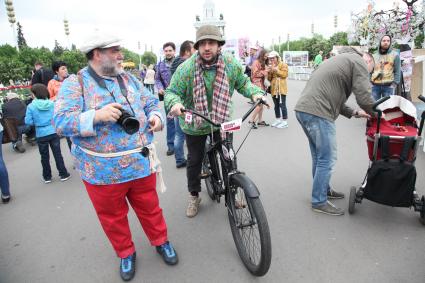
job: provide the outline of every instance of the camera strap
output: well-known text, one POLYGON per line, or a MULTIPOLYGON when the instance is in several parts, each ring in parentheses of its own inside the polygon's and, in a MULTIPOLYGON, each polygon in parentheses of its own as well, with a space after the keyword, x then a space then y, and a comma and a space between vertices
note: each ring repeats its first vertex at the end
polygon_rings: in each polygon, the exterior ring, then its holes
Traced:
MULTIPOLYGON (((113 93, 107 87, 103 78, 96 73, 90 65, 88 67, 88 72, 90 76, 94 79, 99 86, 107 91, 112 97, 115 102, 117 102, 115 97, 113 93)), ((123 79, 121 75, 118 75, 117 78, 120 89, 120 90, 122 94, 126 100, 133 114, 135 116, 135 112, 132 107, 127 97, 128 95, 128 91, 126 87, 123 79)))

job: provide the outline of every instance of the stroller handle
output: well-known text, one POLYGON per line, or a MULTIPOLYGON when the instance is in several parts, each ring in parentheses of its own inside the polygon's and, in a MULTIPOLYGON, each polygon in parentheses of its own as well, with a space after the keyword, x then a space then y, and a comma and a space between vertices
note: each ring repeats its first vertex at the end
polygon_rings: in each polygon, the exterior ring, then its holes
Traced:
POLYGON ((381 110, 377 109, 378 106, 389 99, 390 99, 390 96, 386 96, 384 97, 383 97, 376 101, 373 106, 373 111, 376 112, 382 112, 381 110))
MULTIPOLYGON (((422 134, 423 129, 424 125, 425 115, 425 111, 423 111, 421 117, 420 125, 419 127, 419 131, 418 135, 421 136, 422 134)), ((421 95, 417 98, 419 99, 423 102, 425 103, 425 97, 422 95, 421 95)))

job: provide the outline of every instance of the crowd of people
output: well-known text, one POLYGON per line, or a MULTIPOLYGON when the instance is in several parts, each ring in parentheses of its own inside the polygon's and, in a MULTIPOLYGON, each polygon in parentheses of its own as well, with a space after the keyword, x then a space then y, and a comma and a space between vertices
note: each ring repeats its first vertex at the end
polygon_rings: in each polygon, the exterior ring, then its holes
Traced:
MULTIPOLYGON (((182 43, 177 58, 175 44, 169 41, 163 45, 164 59, 155 66, 151 65, 141 72, 141 82, 122 68, 123 59, 119 38, 98 32, 90 36, 80 49, 86 56, 89 64, 76 74, 68 74, 65 62, 54 62, 51 71, 36 62, 31 88, 32 101, 27 104, 19 100, 14 93, 8 94, 8 100, 2 107, 3 119, 16 118, 17 138, 12 143, 18 152, 22 152, 22 135, 32 131, 40 152, 43 183, 53 182, 49 158, 49 146, 53 154, 60 179, 65 182, 70 176, 61 153, 60 138, 65 136, 74 159, 75 168, 79 173, 98 218, 105 233, 120 260, 119 270, 123 281, 131 280, 135 274, 136 249, 133 242, 127 217, 129 203, 135 212, 150 242, 168 265, 178 264, 178 254, 169 240, 167 226, 158 200, 157 189, 164 186, 154 140, 154 133, 166 129, 167 156, 174 155, 177 168, 186 168, 188 196, 187 217, 195 217, 200 209, 201 171, 207 137, 211 135, 211 126, 200 118, 184 115, 182 109, 189 108, 208 116, 216 123, 229 122, 233 110, 232 95, 237 92, 253 102, 270 92, 274 105, 275 121, 270 124, 264 120, 264 106, 258 106, 250 118, 250 127, 268 126, 283 129, 288 127, 287 86, 288 66, 276 51, 268 51, 257 46, 251 46, 245 69, 233 55, 220 52, 225 42, 217 26, 206 25, 197 29, 195 42, 188 40, 182 43), (165 117, 160 107, 160 101, 164 101, 165 117), (187 155, 183 149, 186 141, 187 155)), ((343 48, 338 55, 324 61, 317 59, 317 67, 304 89, 295 107, 295 116, 307 137, 311 151, 313 184, 311 206, 314 211, 332 215, 341 215, 345 213, 327 200, 343 198, 344 194, 333 190, 330 185, 331 173, 336 161, 336 136, 335 121, 340 114, 348 117, 367 118, 373 115, 371 108, 375 100, 382 96, 393 94, 392 90, 400 81, 399 56, 391 50, 391 38, 385 35, 376 54, 362 53, 353 48, 343 48), (345 104, 352 92, 360 108, 354 110, 345 104), (370 80, 373 84, 373 97, 369 90, 370 80)), ((5 204, 11 200, 8 174, 0 149, 0 176, 1 198, 5 204)), ((217 138, 221 131, 214 127, 212 135, 217 138)), ((3 140, 4 129, 0 124, 0 140, 3 140)))

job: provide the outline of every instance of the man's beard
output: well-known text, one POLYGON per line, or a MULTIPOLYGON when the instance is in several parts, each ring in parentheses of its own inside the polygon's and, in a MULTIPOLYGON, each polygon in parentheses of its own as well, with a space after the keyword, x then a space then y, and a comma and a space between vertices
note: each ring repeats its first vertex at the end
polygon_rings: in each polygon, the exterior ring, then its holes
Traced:
POLYGON ((116 62, 114 62, 108 58, 105 58, 101 63, 101 71, 103 75, 108 76, 116 76, 118 75, 120 70, 119 69, 116 62))
POLYGON ((212 56, 210 60, 206 60, 202 55, 200 55, 201 61, 202 59, 203 64, 207 65, 211 65, 215 63, 217 61, 218 55, 219 54, 216 54, 212 56))

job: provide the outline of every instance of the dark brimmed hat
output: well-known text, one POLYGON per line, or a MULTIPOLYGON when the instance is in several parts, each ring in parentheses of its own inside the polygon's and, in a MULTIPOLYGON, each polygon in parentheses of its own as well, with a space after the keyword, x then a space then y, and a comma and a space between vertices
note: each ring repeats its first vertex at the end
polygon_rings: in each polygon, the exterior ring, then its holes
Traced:
POLYGON ((218 41, 220 47, 221 46, 225 44, 225 40, 224 40, 218 27, 213 25, 204 25, 199 28, 196 33, 196 41, 194 45, 194 47, 197 51, 200 40, 204 40, 207 39, 214 40, 218 41))

